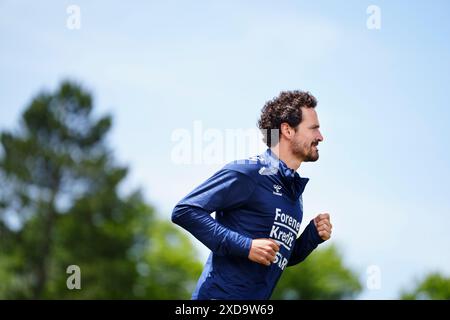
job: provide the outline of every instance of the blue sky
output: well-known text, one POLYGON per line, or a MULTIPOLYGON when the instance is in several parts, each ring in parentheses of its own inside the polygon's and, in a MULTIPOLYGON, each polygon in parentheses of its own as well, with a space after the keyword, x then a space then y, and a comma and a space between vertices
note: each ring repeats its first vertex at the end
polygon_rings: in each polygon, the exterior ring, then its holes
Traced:
MULTIPOLYGON (((437 270, 450 274, 449 232, 450 130, 448 124, 450 117, 450 5, 448 1, 261 1, 134 2, 132 6, 124 2, 88 1, 23 1, 1 0, 0 8, 0 129, 15 128, 21 112, 39 90, 54 90, 62 79, 75 79, 93 92, 98 114, 108 112, 114 115, 114 127, 109 140, 119 161, 131 165, 131 175, 123 189, 142 187, 148 200, 156 206, 163 217, 169 218, 171 209, 180 198, 219 168, 221 164, 174 165, 170 155, 174 144, 170 136, 178 127, 192 131, 194 121, 199 120, 204 127, 222 130, 254 127, 262 105, 283 89, 310 90, 319 99, 318 112, 324 138, 319 162, 301 165, 299 173, 311 179, 304 194, 305 220, 328 210, 334 225, 333 242, 340 246, 347 264, 357 270, 365 284, 367 266, 376 265, 381 269, 381 287, 378 291, 365 288, 359 299, 396 298, 400 289, 412 286, 412 281, 426 272, 437 270), (81 29, 73 30, 66 28, 67 6, 77 4, 81 10, 81 29), (381 11, 381 29, 367 29, 368 5, 377 5, 381 11)), ((207 252, 199 245, 202 260, 207 252)))

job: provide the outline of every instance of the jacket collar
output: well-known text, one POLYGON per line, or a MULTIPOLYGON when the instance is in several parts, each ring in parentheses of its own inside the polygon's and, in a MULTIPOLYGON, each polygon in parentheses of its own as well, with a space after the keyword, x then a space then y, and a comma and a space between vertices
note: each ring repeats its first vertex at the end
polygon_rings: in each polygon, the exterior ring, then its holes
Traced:
POLYGON ((285 162, 278 158, 275 153, 274 154, 270 148, 268 148, 263 155, 263 159, 265 160, 265 165, 269 168, 269 172, 274 174, 278 173, 281 177, 282 180, 286 185, 291 187, 294 194, 296 198, 300 197, 304 190, 310 178, 303 178, 294 170, 288 167, 285 162))

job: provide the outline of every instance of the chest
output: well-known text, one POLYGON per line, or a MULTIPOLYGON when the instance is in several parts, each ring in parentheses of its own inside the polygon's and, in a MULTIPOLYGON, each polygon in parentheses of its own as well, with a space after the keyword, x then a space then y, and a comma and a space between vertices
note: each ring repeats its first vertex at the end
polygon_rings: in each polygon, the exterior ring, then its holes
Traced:
POLYGON ((269 237, 280 240, 290 246, 296 238, 299 231, 303 215, 302 201, 301 196, 295 200, 283 184, 276 180, 271 180, 270 182, 258 185, 246 205, 246 218, 253 221, 249 224, 254 226, 254 231, 258 231, 259 236, 269 237))

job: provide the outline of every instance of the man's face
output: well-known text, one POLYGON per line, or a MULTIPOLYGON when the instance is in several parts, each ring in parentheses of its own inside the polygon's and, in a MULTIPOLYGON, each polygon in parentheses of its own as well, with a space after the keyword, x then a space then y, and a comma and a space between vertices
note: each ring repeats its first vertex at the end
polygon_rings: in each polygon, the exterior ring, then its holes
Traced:
POLYGON ((317 147, 319 142, 323 141, 323 137, 320 132, 319 127, 320 127, 317 114, 314 108, 306 108, 302 107, 302 120, 300 124, 295 128, 296 130, 294 137, 291 141, 291 149, 294 155, 306 162, 310 162, 317 161, 319 157, 318 149, 317 147))

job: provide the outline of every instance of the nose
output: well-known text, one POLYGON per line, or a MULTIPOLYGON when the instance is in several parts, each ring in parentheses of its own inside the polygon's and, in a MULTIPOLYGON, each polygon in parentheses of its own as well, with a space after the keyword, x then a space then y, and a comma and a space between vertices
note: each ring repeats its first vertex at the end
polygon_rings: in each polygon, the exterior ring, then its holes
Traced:
POLYGON ((322 142, 324 139, 320 131, 319 132, 318 141, 322 142))

